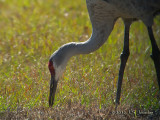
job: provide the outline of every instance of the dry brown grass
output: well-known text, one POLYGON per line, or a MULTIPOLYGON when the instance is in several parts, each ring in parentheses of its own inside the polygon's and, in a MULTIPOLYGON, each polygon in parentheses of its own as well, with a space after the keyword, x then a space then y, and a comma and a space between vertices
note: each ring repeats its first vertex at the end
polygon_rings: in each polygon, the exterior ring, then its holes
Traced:
MULTIPOLYGON (((20 107, 15 111, 10 112, 9 110, 4 112, 1 112, 0 115, 0 120, 25 120, 23 119, 32 120, 36 120, 34 119, 41 120, 51 120, 49 119, 58 120, 159 120, 160 118, 160 117, 159 117, 155 115, 151 117, 152 116, 148 114, 144 115, 140 114, 129 113, 129 111, 134 110, 131 108, 127 108, 127 106, 123 107, 120 106, 117 110, 120 113, 114 114, 115 110, 113 106, 109 107, 111 108, 106 108, 98 109, 98 107, 94 106, 87 108, 82 105, 78 104, 66 104, 66 106, 65 107, 57 106, 53 108, 51 108, 39 107, 31 109, 27 109, 20 107)), ((138 113, 138 111, 136 112, 138 113)))

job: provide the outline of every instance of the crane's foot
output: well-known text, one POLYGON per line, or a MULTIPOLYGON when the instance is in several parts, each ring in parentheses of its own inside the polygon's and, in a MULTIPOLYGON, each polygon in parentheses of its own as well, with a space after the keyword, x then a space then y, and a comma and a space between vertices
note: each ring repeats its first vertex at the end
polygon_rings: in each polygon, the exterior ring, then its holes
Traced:
POLYGON ((116 103, 115 106, 115 110, 116 112, 119 104, 116 103))

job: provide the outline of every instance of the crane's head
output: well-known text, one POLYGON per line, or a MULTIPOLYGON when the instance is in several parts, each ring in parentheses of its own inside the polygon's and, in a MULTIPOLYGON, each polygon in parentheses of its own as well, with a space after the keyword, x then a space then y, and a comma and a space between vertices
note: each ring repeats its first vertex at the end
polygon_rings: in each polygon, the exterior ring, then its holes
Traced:
POLYGON ((49 61, 48 66, 51 76, 50 85, 49 103, 49 105, 51 108, 54 103, 54 99, 57 86, 58 81, 59 79, 62 75, 66 67, 67 62, 69 57, 68 57, 67 53, 69 52, 66 51, 66 47, 64 46, 62 47, 53 53, 49 61))

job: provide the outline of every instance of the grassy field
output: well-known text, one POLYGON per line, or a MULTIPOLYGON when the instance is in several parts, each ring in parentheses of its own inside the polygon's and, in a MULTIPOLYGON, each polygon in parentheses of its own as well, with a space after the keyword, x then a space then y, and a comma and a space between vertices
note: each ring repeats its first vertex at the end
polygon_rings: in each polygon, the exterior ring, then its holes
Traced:
MULTIPOLYGON (((123 43, 124 25, 121 19, 117 21, 111 34, 106 43, 98 50, 91 54, 72 57, 68 64, 65 72, 63 76, 59 81, 54 108, 50 109, 48 107, 48 100, 50 75, 48 69, 48 61, 50 56, 57 48, 66 43, 74 41, 77 42, 86 41, 91 35, 92 30, 87 11, 85 0, 72 0, 68 1, 64 0, 0 0, 0 80, 0 119, 4 118, 5 112, 10 113, 23 109, 30 112, 26 112, 27 116, 35 113, 31 111, 52 111, 47 114, 58 113, 61 117, 61 111, 65 112, 71 109, 70 113, 75 115, 73 108, 79 108, 82 112, 87 114, 89 109, 93 114, 96 110, 98 111, 102 110, 105 115, 106 111, 113 108, 116 92, 116 87, 120 63, 120 59, 119 57, 123 48, 123 43)), ((159 108, 158 99, 157 101, 158 87, 157 80, 153 62, 150 57, 151 49, 150 41, 147 33, 147 29, 141 21, 139 21, 132 24, 130 35, 130 56, 125 71, 122 92, 119 109, 147 110, 151 110, 159 108)), ((154 32, 157 42, 160 48, 160 17, 156 17, 154 27, 153 25, 154 32)), ((49 115, 46 119, 53 119, 49 115)), ((100 117, 100 112, 97 113, 100 117)))

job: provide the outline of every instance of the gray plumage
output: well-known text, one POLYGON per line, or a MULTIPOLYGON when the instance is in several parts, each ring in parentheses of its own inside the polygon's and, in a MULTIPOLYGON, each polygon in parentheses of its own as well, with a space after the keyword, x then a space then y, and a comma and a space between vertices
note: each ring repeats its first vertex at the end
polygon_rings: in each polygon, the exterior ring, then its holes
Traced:
MULTIPOLYGON (((153 22, 154 16, 160 13, 160 0, 86 0, 87 7, 91 23, 92 23, 92 34, 90 38, 90 39, 85 42, 74 42, 66 44, 62 46, 56 51, 54 52, 50 58, 50 62, 52 60, 55 71, 55 79, 57 82, 59 78, 62 74, 64 70, 69 59, 73 56, 81 54, 88 54, 96 50, 102 46, 105 42, 111 33, 115 23, 118 18, 121 17, 124 21, 126 28, 128 28, 126 31, 125 35, 127 35, 126 33, 129 32, 129 27, 132 22, 136 20, 142 20, 146 26, 150 28, 153 24, 153 22)), ((51 103, 51 107, 52 105, 54 103, 51 103)), ((129 35, 128 38, 129 40, 129 35)))
POLYGON ((91 21, 93 29, 92 35, 90 39, 88 41, 79 43, 70 43, 66 44, 61 47, 52 55, 50 59, 52 59, 56 64, 58 67, 64 61, 66 61, 72 56, 80 54, 88 54, 96 50, 103 45, 103 44, 107 39, 111 32, 113 28, 115 21, 120 17, 124 19, 138 20, 139 19, 143 21, 147 26, 152 26, 153 22, 154 14, 160 11, 160 0, 86 0, 87 4, 87 6, 91 21))

